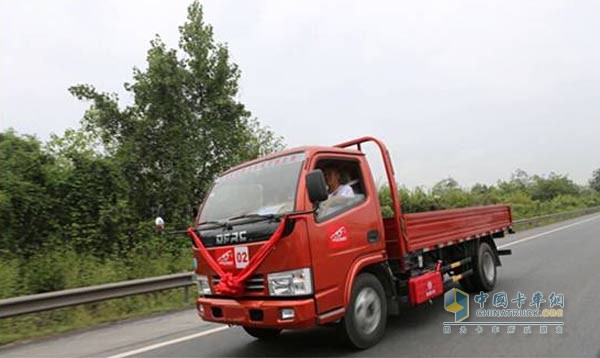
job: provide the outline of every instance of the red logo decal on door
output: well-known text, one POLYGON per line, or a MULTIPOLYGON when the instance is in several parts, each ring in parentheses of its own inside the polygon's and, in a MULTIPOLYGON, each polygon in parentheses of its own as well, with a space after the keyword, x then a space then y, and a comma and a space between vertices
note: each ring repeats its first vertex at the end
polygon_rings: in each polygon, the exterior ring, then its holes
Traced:
POLYGON ((327 231, 329 239, 328 246, 331 248, 338 248, 347 246, 349 243, 349 239, 347 230, 345 226, 341 225, 342 226, 330 226, 327 231))

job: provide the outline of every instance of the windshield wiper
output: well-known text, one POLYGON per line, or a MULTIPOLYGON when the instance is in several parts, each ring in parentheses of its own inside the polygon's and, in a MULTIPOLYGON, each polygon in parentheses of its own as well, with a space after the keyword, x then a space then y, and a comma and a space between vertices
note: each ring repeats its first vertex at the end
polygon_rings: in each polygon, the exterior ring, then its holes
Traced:
POLYGON ((254 218, 264 220, 270 219, 274 219, 280 217, 280 215, 274 214, 262 214, 252 213, 250 214, 245 214, 229 218, 225 221, 228 223, 239 219, 248 218, 254 218))
POLYGON ((210 225, 208 224, 219 226, 225 226, 228 224, 224 221, 218 221, 215 220, 211 221, 206 221, 198 223, 197 227, 204 225, 210 225))
POLYGON ((199 227, 203 225, 213 225, 216 227, 227 227, 231 225, 231 221, 235 221, 241 219, 247 218, 258 219, 254 221, 260 221, 278 218, 281 215, 273 214, 258 214, 255 213, 251 214, 245 214, 228 218, 224 220, 215 220, 200 222, 197 226, 199 227))

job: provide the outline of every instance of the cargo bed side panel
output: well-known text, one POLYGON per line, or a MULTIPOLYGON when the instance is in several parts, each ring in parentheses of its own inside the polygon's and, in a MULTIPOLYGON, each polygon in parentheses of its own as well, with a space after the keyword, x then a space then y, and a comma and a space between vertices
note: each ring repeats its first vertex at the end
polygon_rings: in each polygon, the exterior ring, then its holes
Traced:
POLYGON ((408 252, 420 249, 433 248, 439 245, 444 245, 451 244, 459 240, 471 239, 477 236, 505 230, 511 225, 511 215, 509 206, 501 205, 486 206, 426 212, 409 214, 404 215, 408 240, 408 252))

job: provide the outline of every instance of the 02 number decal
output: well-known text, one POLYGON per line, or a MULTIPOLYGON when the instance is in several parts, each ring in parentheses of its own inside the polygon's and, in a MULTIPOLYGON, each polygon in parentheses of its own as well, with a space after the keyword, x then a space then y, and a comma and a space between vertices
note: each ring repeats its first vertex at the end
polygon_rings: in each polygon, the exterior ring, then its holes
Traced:
POLYGON ((244 268, 248 265, 249 259, 249 254, 248 247, 246 246, 236 246, 235 249, 235 267, 239 269, 244 268))

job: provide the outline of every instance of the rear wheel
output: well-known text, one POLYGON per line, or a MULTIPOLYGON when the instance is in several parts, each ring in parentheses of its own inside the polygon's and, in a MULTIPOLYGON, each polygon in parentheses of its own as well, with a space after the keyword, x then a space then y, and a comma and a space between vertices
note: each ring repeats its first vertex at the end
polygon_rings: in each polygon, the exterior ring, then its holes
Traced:
POLYGON ((476 256, 473 257, 473 274, 462 281, 461 283, 465 289, 471 292, 477 292, 482 291, 486 292, 492 290, 495 285, 497 272, 495 258, 495 253, 490 244, 486 242, 481 242, 476 256))
POLYGON ((475 289, 471 281, 471 277, 467 277, 460 280, 460 283, 463 289, 467 292, 474 292, 475 290, 475 289))
POLYGON ((262 328, 246 326, 243 326, 243 329, 250 335, 260 340, 270 340, 274 339, 278 337, 282 330, 280 329, 262 328))
POLYGON ((340 323, 340 328, 342 337, 352 348, 365 349, 377 343, 383 337, 387 321, 387 303, 384 289, 381 283, 374 275, 367 273, 363 273, 358 276, 355 281, 352 290, 351 299, 344 318, 340 323))

